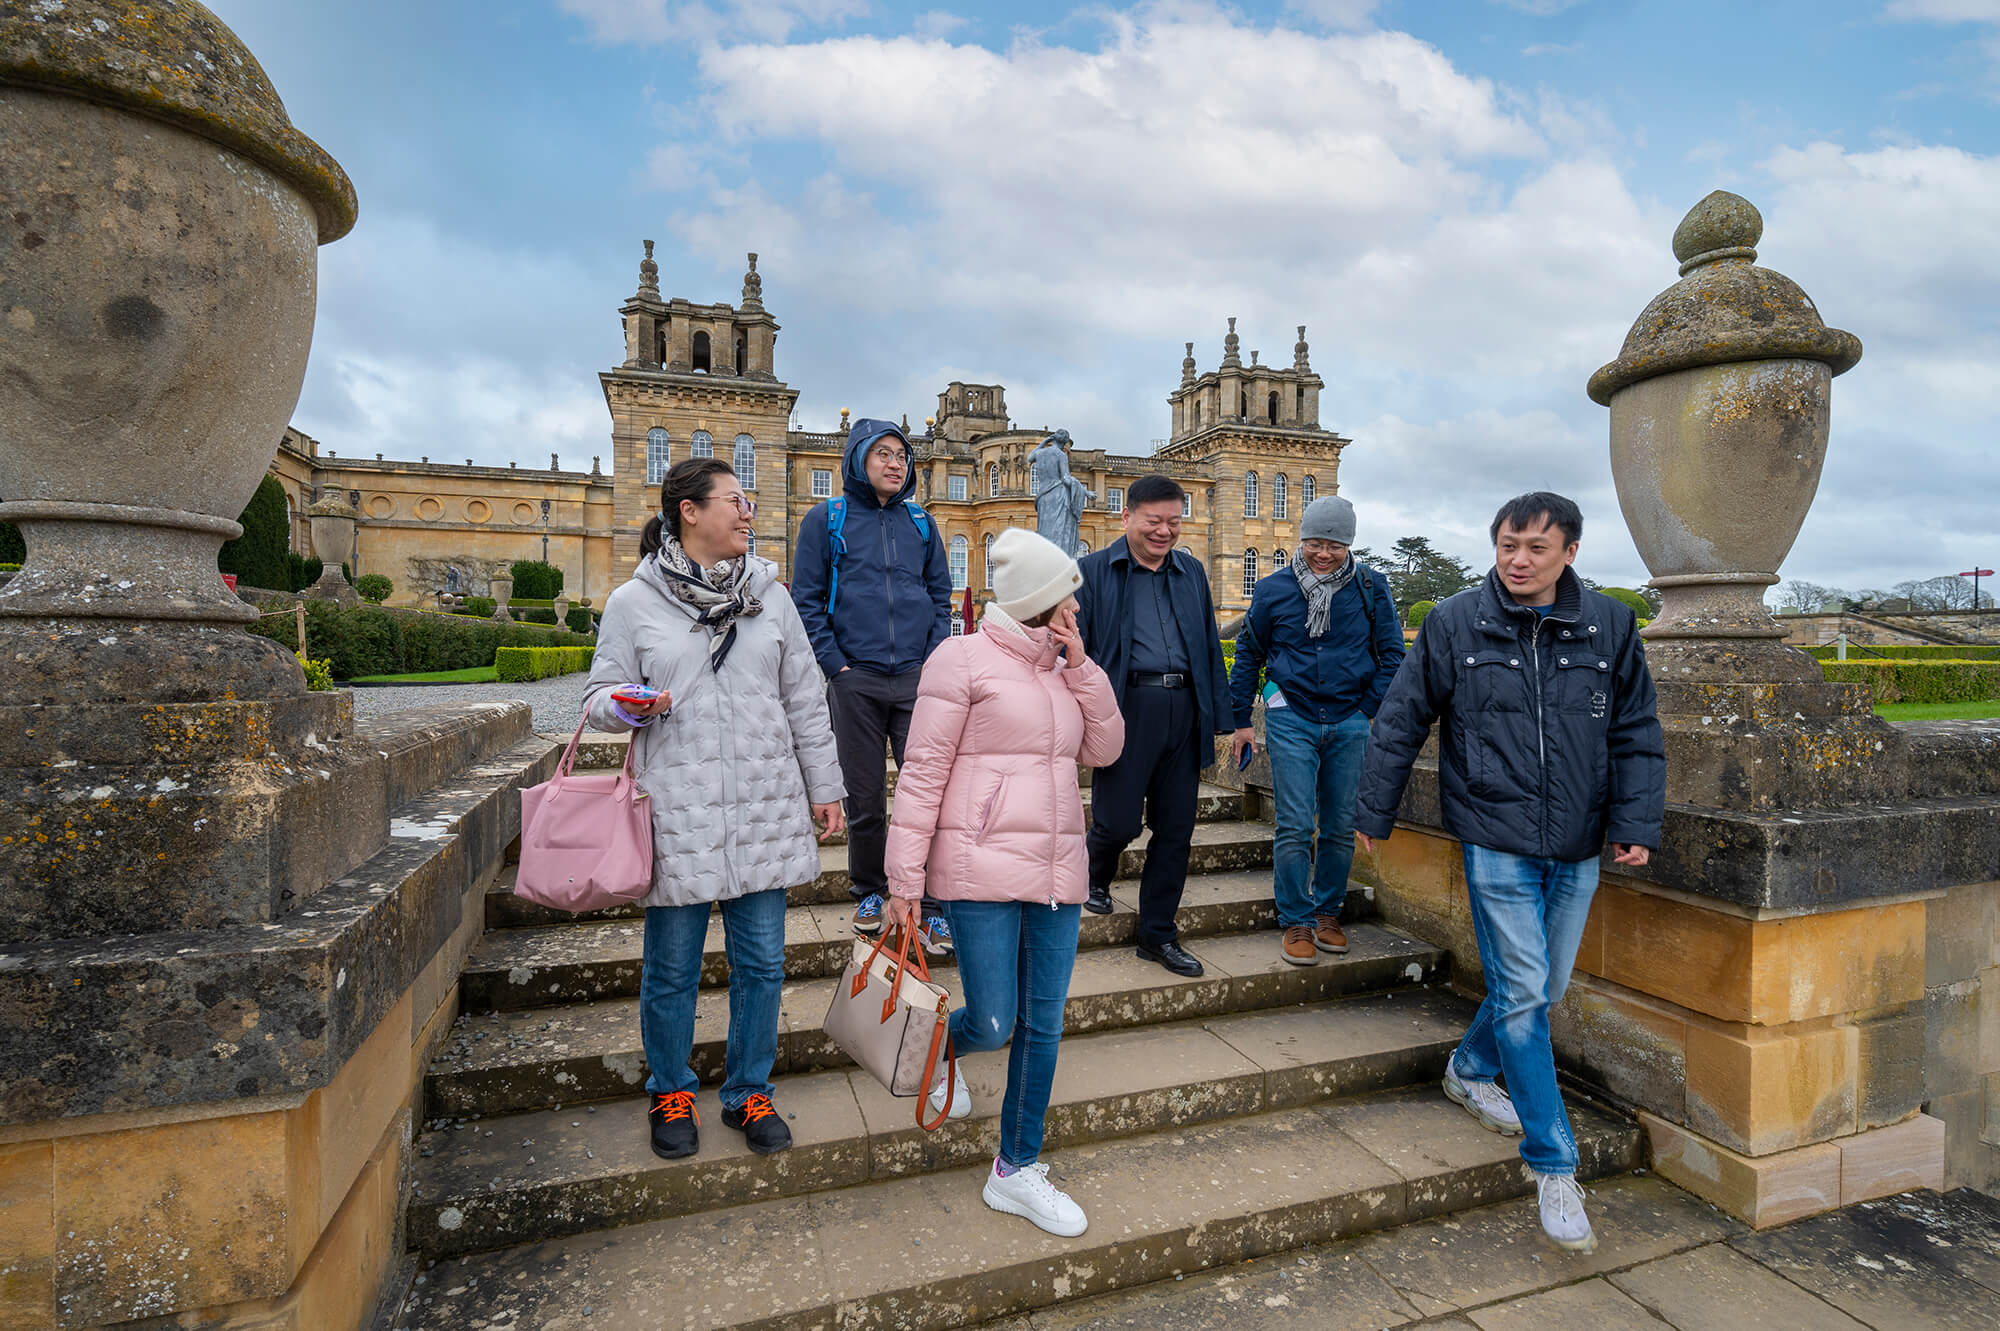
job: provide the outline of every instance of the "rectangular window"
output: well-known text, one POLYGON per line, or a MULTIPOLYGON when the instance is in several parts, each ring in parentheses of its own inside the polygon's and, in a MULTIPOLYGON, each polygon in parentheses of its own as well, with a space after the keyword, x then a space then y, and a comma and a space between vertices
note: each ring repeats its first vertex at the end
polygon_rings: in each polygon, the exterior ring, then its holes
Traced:
POLYGON ((967 498, 968 486, 968 480, 966 476, 959 474, 953 474, 948 476, 948 499, 961 502, 967 498))
POLYGON ((1124 509, 1124 492, 1122 488, 1113 487, 1107 490, 1107 510, 1112 513, 1122 513, 1124 509))
POLYGON ((1192 497, 1191 492, 1184 492, 1183 497, 1182 514, 1183 518, 1192 518, 1192 497))
POLYGON ((832 471, 823 469, 813 469, 810 474, 810 496, 818 499, 830 498, 832 494, 832 471))

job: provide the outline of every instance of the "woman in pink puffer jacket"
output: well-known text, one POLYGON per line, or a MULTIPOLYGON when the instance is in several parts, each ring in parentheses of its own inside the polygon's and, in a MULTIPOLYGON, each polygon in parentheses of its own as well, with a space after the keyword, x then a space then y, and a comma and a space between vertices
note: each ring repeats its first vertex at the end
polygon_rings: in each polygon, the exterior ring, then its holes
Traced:
MULTIPOLYGON (((1000 1106, 1000 1152, 983 1188, 985 1204, 1066 1237, 1083 1233, 1088 1220, 1079 1206, 1051 1183, 1039 1157, 1083 903, 1088 891, 1084 820, 1076 767, 1106 767, 1122 752, 1125 729, 1107 675, 1087 657, 1075 621, 1078 568, 1071 557, 1034 532, 1009 528, 993 544, 991 573, 996 595, 975 635, 947 640, 927 660, 896 790, 886 852, 890 927, 915 928, 919 901, 927 892, 943 905, 954 935, 964 1006, 951 1013, 950 1030, 956 1054, 995 1049, 1012 1040, 1006 1090, 1000 1106)), ((949 1115, 970 1115, 970 1092, 958 1079, 949 1115)), ((933 1108, 944 1108, 945 1078, 931 1091, 933 1108)))

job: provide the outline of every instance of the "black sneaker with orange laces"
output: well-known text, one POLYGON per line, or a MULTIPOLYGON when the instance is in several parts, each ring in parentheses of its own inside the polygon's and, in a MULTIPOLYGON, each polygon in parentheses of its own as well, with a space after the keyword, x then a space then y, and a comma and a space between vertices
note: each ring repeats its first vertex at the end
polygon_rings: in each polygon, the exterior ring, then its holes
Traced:
POLYGON ((792 1145, 792 1136, 784 1121, 778 1114, 767 1095, 753 1093, 740 1108, 723 1108, 722 1119, 725 1126, 744 1132, 747 1146, 755 1153, 765 1155, 781 1152, 792 1145))
POLYGON ((694 1095, 688 1091, 670 1094, 656 1094, 648 1114, 652 1149, 657 1156, 666 1159, 677 1159, 693 1155, 698 1151, 699 1137, 698 1128, 699 1118, 694 1095))

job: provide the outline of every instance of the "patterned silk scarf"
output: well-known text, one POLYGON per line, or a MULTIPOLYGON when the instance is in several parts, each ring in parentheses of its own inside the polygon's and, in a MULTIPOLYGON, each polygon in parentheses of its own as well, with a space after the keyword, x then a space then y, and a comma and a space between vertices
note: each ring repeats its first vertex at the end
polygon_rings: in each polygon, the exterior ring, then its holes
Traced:
POLYGON ((1325 575, 1312 573, 1301 551, 1293 567, 1308 604, 1308 634, 1313 640, 1323 637, 1330 627, 1331 605, 1334 596, 1354 578, 1357 564, 1350 554, 1337 568, 1325 575))
POLYGON ((724 560, 699 572, 676 539, 663 533, 663 544, 656 557, 672 596, 697 612, 697 621, 714 629, 710 645, 711 671, 719 671, 735 641, 737 617, 759 615, 764 607, 759 599, 746 593, 751 559, 724 560))

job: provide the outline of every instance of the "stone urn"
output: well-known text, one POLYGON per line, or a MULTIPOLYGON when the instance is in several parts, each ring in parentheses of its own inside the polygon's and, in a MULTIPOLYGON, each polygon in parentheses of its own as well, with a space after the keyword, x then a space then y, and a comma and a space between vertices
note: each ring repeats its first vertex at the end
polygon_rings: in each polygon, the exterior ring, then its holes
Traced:
POLYGON ((341 491, 328 489, 308 507, 307 512, 315 556, 322 561, 322 574, 305 593, 316 598, 332 599, 345 604, 359 604, 360 597, 342 573, 342 565, 352 566, 355 538, 359 514, 341 491))
POLYGON ((495 575, 490 582, 490 591, 496 605, 490 618, 505 622, 512 622, 508 604, 512 596, 513 579, 507 575, 495 575))
POLYGON ((0 7, 0 439, 0 518, 20 526, 28 546, 22 572, 0 591, 0 705, 72 700, 80 678, 98 701, 170 702, 302 694, 305 683, 290 652, 241 630, 258 612, 228 592, 217 569, 217 553, 264 474, 299 394, 315 315, 317 246, 347 233, 355 219, 354 190, 337 163, 293 126, 260 65, 234 34, 201 4, 139 5, 102 0, 0 7))
POLYGON ((566 627, 566 621, 570 603, 566 596, 558 595, 553 602, 553 608, 556 619, 556 627, 561 628, 566 627))
POLYGON ((1808 658, 1779 646, 1784 633, 1762 603, 1814 499, 1828 442, 1831 379, 1857 363, 1863 351, 1855 335, 1826 326, 1812 301, 1790 278, 1754 264, 1763 219, 1746 199, 1716 190, 1687 213, 1672 238, 1683 279, 1653 299, 1634 324, 1617 359, 1597 370, 1588 383, 1589 396, 1610 408, 1610 463, 1627 526, 1663 597, 1663 611, 1644 632, 1655 674, 1693 680, 1815 681, 1820 671, 1808 658))

